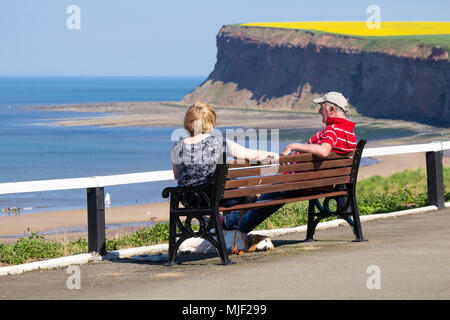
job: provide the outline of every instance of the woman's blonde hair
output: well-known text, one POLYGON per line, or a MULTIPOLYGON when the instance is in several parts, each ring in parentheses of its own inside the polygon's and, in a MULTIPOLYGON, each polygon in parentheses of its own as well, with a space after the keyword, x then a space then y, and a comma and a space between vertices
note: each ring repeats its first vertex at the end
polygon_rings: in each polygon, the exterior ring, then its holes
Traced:
POLYGON ((214 109, 208 103, 198 102, 191 106, 187 111, 184 118, 184 128, 188 131, 191 136, 202 133, 208 133, 212 131, 215 126, 216 122, 216 113, 214 109))

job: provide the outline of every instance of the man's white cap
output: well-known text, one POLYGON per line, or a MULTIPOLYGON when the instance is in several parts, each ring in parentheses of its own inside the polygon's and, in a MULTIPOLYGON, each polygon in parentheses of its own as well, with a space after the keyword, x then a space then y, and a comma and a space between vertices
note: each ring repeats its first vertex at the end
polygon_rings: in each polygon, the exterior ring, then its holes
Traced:
POLYGON ((341 108, 344 112, 348 112, 348 106, 347 99, 339 92, 329 92, 322 97, 314 99, 314 103, 321 103, 326 101, 334 104, 341 108))

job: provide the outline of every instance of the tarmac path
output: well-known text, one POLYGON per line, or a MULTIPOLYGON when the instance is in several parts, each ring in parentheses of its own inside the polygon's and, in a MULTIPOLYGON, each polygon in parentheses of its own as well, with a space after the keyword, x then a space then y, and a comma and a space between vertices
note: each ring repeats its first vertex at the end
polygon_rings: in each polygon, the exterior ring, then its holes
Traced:
POLYGON ((55 270, 33 271, 18 275, 0 276, 0 300, 9 299, 181 299, 193 300, 202 299, 231 299, 235 300, 292 299, 450 299, 450 208, 426 213, 409 215, 363 223, 363 232, 367 242, 354 242, 350 227, 344 226, 318 231, 315 236, 318 241, 308 243, 298 242, 305 237, 304 233, 289 234, 272 239, 276 250, 265 252, 247 253, 240 256, 230 255, 233 265, 221 266, 218 256, 201 257, 190 255, 183 257, 183 264, 171 267, 163 266, 163 262, 139 262, 129 259, 93 262, 79 267, 80 289, 67 289, 72 275, 66 267, 55 270))

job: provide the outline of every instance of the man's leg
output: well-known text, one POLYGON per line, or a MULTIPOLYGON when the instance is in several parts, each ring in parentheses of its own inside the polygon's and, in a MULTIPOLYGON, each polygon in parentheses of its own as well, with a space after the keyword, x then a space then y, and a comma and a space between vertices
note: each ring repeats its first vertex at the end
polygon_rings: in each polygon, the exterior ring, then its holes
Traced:
MULTIPOLYGON (((224 228, 228 230, 234 230, 238 229, 244 233, 247 233, 251 231, 257 226, 284 205, 283 204, 277 205, 264 207, 257 209, 251 210, 247 210, 240 219, 240 215, 241 211, 234 211, 229 214, 224 216, 224 228)), ((258 200, 258 202, 268 200, 280 199, 285 196, 285 192, 274 192, 276 193, 263 194, 258 200)))

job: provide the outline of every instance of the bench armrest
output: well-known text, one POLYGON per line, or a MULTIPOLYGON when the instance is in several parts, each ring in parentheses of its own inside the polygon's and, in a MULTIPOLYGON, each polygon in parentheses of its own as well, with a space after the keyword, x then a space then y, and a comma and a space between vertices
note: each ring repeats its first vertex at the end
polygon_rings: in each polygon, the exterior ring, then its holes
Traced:
POLYGON ((162 192, 162 197, 167 199, 170 195, 172 209, 179 209, 179 205, 180 201, 185 208, 195 209, 204 208, 211 208, 214 204, 212 200, 211 190, 210 188, 214 181, 210 181, 203 184, 196 186, 170 187, 165 188, 162 192))
POLYGON ((209 182, 196 186, 168 187, 162 190, 162 197, 164 198, 168 198, 169 196, 173 196, 176 194, 184 194, 188 192, 198 192, 202 191, 202 192, 212 184, 210 180, 209 182))

